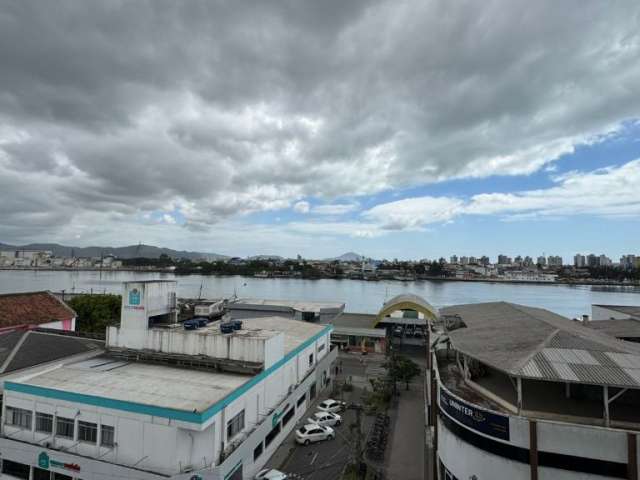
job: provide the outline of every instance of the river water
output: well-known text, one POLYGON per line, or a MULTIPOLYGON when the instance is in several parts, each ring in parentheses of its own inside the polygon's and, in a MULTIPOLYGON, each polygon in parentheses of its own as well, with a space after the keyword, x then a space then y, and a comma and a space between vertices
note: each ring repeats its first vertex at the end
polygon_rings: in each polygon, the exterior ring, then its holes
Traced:
POLYGON ((179 276, 164 273, 77 271, 0 271, 0 293, 45 290, 75 292, 101 292, 120 293, 122 282, 133 280, 174 279, 178 281, 178 296, 196 298, 202 293, 203 298, 229 297, 235 293, 240 297, 252 297, 274 299, 344 302, 348 312, 374 313, 378 311, 385 300, 400 293, 417 293, 436 307, 456 304, 495 301, 504 301, 545 308, 570 318, 591 313, 591 304, 640 305, 640 287, 538 285, 468 282, 424 281, 401 282, 395 281, 370 282, 355 280, 313 280, 270 278, 264 279, 234 276, 203 276, 199 275, 179 276))

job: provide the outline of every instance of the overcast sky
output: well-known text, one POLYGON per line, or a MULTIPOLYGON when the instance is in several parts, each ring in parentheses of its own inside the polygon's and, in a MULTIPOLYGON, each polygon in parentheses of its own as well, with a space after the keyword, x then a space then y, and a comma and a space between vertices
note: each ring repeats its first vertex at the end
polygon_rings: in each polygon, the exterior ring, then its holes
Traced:
POLYGON ((326 258, 351 250, 377 258, 419 258, 445 255, 554 254, 571 255, 576 252, 640 253, 640 3, 632 2, 584 1, 346 1, 176 2, 57 1, 54 9, 30 0, 0 3, 0 243, 55 242, 77 245, 124 245, 138 242, 231 255, 271 254, 326 258))

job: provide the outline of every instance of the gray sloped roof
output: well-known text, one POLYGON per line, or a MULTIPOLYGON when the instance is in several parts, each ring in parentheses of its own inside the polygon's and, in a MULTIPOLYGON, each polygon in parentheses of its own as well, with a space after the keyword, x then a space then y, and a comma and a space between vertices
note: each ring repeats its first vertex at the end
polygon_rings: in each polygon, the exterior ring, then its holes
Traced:
POLYGON ((9 362, 4 368, 1 373, 5 374, 15 371, 62 359, 80 354, 98 350, 104 348, 104 342, 83 338, 31 331, 27 332, 12 332, 20 334, 20 338, 24 337, 21 345, 17 340, 12 348, 4 358, 3 363, 13 355, 9 362))
POLYGON ((618 338, 636 338, 640 337, 640 321, 632 319, 613 319, 609 320, 589 321, 585 326, 618 338))
POLYGON ((640 306, 616 305, 593 304, 595 306, 600 307, 619 312, 628 315, 632 317, 636 317, 640 319, 640 306))
POLYGON ((595 384, 639 388, 640 384, 640 345, 617 340, 598 331, 584 327, 581 323, 570 320, 547 310, 504 302, 452 306, 441 310, 442 315, 458 315, 467 327, 450 332, 449 336, 455 348, 465 354, 512 376, 551 381, 595 384))

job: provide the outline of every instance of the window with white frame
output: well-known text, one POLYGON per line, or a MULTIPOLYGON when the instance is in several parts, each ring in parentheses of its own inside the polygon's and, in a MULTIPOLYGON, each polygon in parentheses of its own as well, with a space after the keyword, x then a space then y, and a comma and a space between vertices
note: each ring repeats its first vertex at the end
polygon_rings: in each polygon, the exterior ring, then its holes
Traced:
POLYGON ((36 432, 45 433, 53 433, 53 415, 40 412, 36 412, 36 419, 35 428, 36 432))
POLYGON ((243 410, 227 422, 227 441, 228 441, 243 430, 245 425, 244 410, 243 410))
POLYGON ((31 430, 32 420, 32 412, 29 410, 19 408, 11 407, 6 407, 5 416, 6 420, 5 421, 6 425, 13 426, 28 430, 31 430))
POLYGON ((74 429, 75 431, 74 419, 71 419, 63 417, 57 417, 56 422, 56 436, 60 437, 74 439, 74 429))
POLYGON ((78 421, 78 441, 95 444, 97 441, 97 424, 83 421, 78 421))
POLYGON ((101 446, 109 447, 113 447, 115 444, 114 440, 115 434, 113 426, 101 425, 101 433, 100 438, 101 438, 100 442, 101 446))

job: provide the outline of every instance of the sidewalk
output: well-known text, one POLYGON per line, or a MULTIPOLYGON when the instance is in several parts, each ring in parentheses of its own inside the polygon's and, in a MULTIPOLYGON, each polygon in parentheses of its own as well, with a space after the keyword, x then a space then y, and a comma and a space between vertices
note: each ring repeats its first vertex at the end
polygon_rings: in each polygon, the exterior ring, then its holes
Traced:
POLYGON ((408 392, 403 385, 394 414, 395 419, 393 427, 393 433, 389 443, 389 450, 387 454, 387 479, 392 480, 424 480, 425 476, 425 440, 424 417, 424 397, 421 383, 412 383, 408 392))

